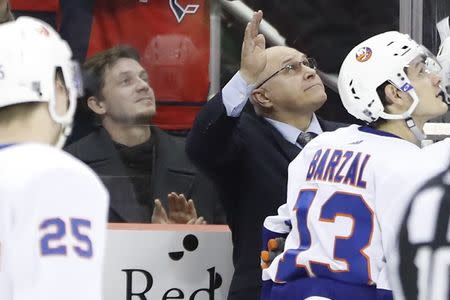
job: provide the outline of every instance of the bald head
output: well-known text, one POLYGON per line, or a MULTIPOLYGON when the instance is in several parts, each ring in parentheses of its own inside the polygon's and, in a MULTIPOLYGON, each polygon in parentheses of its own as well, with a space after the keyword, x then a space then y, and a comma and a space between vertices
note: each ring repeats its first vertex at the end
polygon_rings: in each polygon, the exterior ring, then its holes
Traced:
POLYGON ((256 86, 252 93, 250 100, 255 108, 257 114, 290 124, 292 120, 297 120, 303 116, 307 119, 309 123, 312 113, 322 106, 326 99, 326 95, 322 81, 317 75, 313 65, 309 65, 309 61, 306 60, 306 55, 295 49, 283 46, 269 48, 264 50, 264 54, 266 61, 264 68, 257 77, 256 86))
POLYGON ((293 48, 288 47, 284 46, 275 46, 266 49, 267 63, 264 70, 259 74, 257 82, 261 82, 276 72, 288 63, 291 62, 296 62, 302 60, 306 55, 293 48))

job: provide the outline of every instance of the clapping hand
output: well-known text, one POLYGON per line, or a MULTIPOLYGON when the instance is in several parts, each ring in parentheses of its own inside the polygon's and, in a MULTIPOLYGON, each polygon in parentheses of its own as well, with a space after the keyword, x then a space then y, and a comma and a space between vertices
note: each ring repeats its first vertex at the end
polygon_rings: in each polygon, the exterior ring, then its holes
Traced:
POLYGON ((168 199, 169 209, 167 213, 160 200, 156 198, 152 218, 152 223, 161 224, 207 224, 203 217, 198 217, 194 203, 192 199, 187 200, 183 194, 178 194, 173 192, 168 195, 168 199))

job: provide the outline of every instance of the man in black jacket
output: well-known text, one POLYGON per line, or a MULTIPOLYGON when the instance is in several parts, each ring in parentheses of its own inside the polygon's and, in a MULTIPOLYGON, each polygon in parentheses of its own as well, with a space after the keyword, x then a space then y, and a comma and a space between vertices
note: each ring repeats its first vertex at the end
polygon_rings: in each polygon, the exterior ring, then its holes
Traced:
POLYGON ((224 218, 215 187, 212 182, 197 170, 188 158, 184 150, 185 139, 171 136, 154 126, 150 126, 150 120, 156 113, 154 93, 148 82, 148 75, 140 63, 139 56, 135 49, 125 46, 118 46, 99 53, 88 60, 84 65, 87 96, 84 103, 101 125, 89 135, 69 146, 66 150, 90 166, 101 178, 110 192, 109 222, 124 222, 147 223, 151 221, 159 223, 204 223, 203 217, 208 223, 223 223, 224 218), (169 207, 168 215, 163 207, 169 207))
POLYGON ((234 248, 233 259, 235 270, 229 293, 228 299, 258 299, 261 281, 259 252, 261 245, 261 226, 265 217, 276 212, 277 207, 286 202, 287 171, 288 165, 296 156, 308 140, 324 131, 333 130, 343 125, 318 119, 313 113, 322 106, 326 99, 324 87, 314 68, 314 62, 299 51, 286 47, 265 48, 264 36, 258 33, 258 27, 262 17, 262 12, 257 12, 246 28, 242 50, 240 70, 215 98, 209 101, 199 114, 189 135, 186 146, 187 152, 193 161, 215 179, 218 184, 232 234, 234 248), (249 96, 254 112, 242 112, 249 96))

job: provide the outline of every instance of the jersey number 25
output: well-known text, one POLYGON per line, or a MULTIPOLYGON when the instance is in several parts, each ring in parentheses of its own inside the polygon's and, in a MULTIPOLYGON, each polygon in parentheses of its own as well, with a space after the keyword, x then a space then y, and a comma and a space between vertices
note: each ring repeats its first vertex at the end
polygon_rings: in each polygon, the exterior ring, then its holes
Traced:
POLYGON ((72 248, 77 255, 83 258, 91 258, 93 254, 92 242, 87 234, 81 232, 83 228, 89 230, 91 227, 91 223, 89 220, 76 218, 71 218, 66 222, 60 218, 51 218, 43 221, 39 227, 41 231, 47 231, 40 240, 41 256, 56 255, 67 255, 68 247, 62 240, 66 235, 67 231, 66 227, 70 228, 72 237, 76 240, 77 245, 73 245, 72 248))

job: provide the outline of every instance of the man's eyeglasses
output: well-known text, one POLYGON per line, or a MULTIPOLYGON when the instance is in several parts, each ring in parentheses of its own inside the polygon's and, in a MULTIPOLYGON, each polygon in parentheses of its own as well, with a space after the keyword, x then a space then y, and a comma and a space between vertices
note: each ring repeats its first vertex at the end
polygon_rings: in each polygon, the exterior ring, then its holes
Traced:
POLYGON ((317 64, 314 58, 311 58, 307 57, 301 61, 297 62, 290 63, 284 66, 280 69, 274 73, 255 87, 255 89, 259 88, 269 80, 271 79, 280 73, 285 70, 296 72, 302 70, 303 66, 306 66, 310 68, 315 70, 317 68, 317 64))

